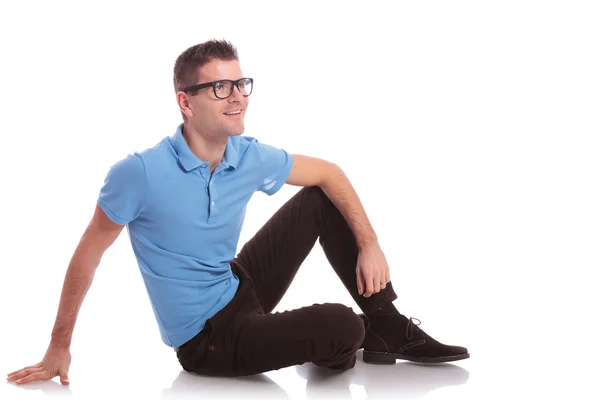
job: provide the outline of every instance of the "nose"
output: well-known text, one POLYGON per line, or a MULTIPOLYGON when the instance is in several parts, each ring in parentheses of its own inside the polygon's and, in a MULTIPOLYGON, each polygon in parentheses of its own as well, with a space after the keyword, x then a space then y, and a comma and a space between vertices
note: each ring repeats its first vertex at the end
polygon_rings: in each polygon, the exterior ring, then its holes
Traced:
POLYGON ((230 97, 228 98, 229 102, 241 102, 243 98, 244 98, 239 89, 236 85, 234 85, 233 90, 233 91, 230 97))

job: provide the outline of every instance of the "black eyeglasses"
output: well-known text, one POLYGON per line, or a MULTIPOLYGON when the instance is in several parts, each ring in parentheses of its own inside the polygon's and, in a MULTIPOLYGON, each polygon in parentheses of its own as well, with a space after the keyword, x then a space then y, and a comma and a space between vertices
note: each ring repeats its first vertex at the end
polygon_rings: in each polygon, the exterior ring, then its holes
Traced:
POLYGON ((200 89, 212 86, 215 96, 220 99, 227 99, 233 92, 233 88, 237 87, 241 94, 245 97, 249 96, 252 92, 253 84, 253 78, 242 78, 236 81, 230 80, 222 80, 204 83, 188 87, 181 90, 186 93, 195 92, 200 89))

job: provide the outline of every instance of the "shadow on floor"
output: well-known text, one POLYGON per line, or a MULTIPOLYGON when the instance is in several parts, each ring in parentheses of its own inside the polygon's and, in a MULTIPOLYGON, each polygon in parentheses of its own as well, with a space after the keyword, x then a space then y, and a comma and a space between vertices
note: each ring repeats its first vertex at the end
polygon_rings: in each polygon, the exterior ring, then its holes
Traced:
MULTIPOLYGON (((352 388, 362 393, 355 396, 361 398, 414 398, 419 399, 437 388, 465 384, 469 378, 469 371, 450 363, 429 365, 406 362, 399 362, 394 365, 381 365, 367 364, 362 361, 362 350, 357 355, 357 362, 354 368, 345 372, 332 371, 309 363, 293 367, 299 376, 306 380, 306 399, 335 398, 352 399, 352 388)), ((181 371, 169 389, 163 390, 161 399, 214 398, 219 400, 252 398, 269 399, 273 398, 280 399, 290 398, 287 392, 275 382, 264 374, 235 378, 206 377, 181 371)))

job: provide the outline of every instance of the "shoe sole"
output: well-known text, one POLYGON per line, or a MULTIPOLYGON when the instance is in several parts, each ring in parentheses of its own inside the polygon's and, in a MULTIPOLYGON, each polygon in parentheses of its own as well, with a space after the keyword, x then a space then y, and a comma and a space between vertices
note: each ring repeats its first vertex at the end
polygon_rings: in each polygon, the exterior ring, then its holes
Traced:
POLYGON ((367 351, 363 350, 363 361, 367 363, 378 364, 389 364, 387 365, 395 364, 397 359, 414 362, 423 363, 440 363, 456 361, 466 359, 470 357, 470 353, 465 353, 456 355, 439 357, 415 357, 407 355, 391 353, 367 351))

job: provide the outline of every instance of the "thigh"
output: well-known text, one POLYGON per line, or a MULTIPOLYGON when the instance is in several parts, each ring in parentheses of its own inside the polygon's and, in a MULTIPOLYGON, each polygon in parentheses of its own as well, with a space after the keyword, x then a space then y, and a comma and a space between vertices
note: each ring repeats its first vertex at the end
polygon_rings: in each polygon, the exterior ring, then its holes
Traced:
POLYGON ((307 187, 302 189, 284 204, 267 222, 243 247, 235 259, 248 273, 254 282, 257 296, 264 311, 268 313, 273 310, 289 287, 300 266, 314 246, 319 236, 321 227, 324 219, 323 206, 326 200, 326 196, 320 187, 307 187))
POLYGON ((289 311, 267 314, 256 313, 249 316, 242 325, 237 342, 236 362, 240 371, 244 374, 255 374, 310 362, 318 362, 322 365, 335 365, 344 357, 354 356, 364 337, 364 322, 347 306, 334 303, 324 303, 305 307, 289 311))

